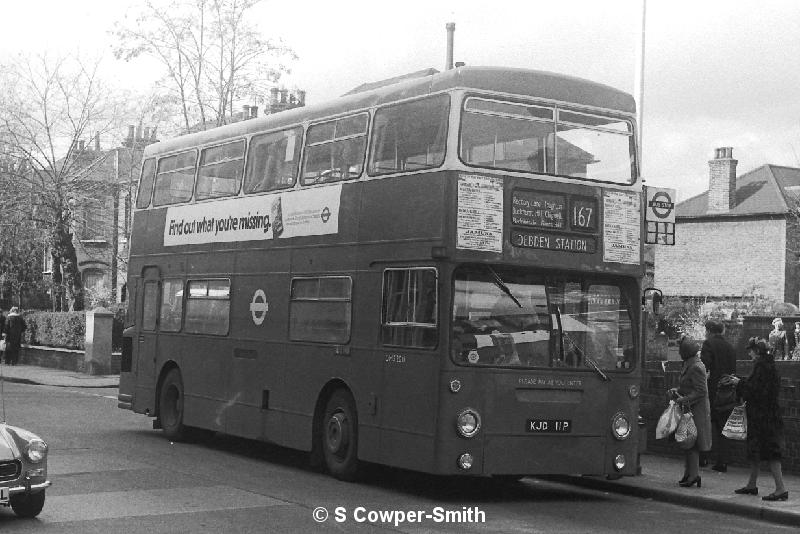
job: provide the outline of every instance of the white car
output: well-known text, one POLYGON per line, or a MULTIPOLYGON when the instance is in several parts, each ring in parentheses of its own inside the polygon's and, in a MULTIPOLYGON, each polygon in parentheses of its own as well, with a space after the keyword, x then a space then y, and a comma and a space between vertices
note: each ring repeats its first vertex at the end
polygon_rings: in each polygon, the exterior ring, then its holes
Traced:
POLYGON ((0 506, 10 506, 18 517, 34 518, 42 511, 45 501, 45 490, 52 484, 47 478, 47 460, 48 446, 42 439, 30 432, 20 428, 0 423, 0 506))

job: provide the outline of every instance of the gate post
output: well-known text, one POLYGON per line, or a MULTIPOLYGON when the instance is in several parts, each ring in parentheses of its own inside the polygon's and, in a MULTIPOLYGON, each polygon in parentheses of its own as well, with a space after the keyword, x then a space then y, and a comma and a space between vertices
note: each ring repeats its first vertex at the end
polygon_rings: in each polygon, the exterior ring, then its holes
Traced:
POLYGON ((103 308, 97 308, 86 313, 84 372, 93 375, 102 375, 109 374, 111 367, 112 335, 113 313, 103 308))

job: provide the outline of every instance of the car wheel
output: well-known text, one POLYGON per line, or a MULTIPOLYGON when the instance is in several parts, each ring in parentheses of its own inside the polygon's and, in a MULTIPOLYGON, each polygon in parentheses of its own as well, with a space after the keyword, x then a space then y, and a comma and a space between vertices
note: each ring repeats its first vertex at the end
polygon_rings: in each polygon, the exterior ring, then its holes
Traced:
POLYGON ((358 468, 358 459, 357 455, 358 443, 358 427, 357 414, 354 401, 349 392, 340 389, 333 392, 327 402, 319 434, 321 438, 321 448, 327 469, 337 479, 348 481, 356 480, 358 468))
POLYGON ((188 428, 183 424, 184 392, 181 374, 178 369, 173 369, 168 372, 160 389, 159 404, 159 417, 165 437, 173 441, 182 441, 188 438, 188 428))
POLYGON ((10 497, 10 504, 15 514, 20 517, 27 518, 33 518, 39 515, 42 510, 45 503, 45 489, 36 493, 26 494, 18 494, 10 497))

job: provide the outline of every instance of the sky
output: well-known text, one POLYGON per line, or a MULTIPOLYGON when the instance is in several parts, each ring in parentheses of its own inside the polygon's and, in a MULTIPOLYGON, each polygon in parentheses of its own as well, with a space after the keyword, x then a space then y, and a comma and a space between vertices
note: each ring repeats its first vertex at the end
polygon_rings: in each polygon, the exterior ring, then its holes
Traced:
MULTIPOLYGON (((337 97, 358 85, 432 67, 441 70, 445 68, 447 22, 455 22, 454 59, 476 67, 485 65, 531 68, 582 77, 634 94, 641 30, 642 0, 525 0, 501 2, 470 0, 407 0, 400 2, 349 0, 308 0, 301 2, 265 0, 252 11, 251 18, 266 37, 283 39, 299 56, 282 82, 286 88, 306 90, 308 104, 337 97)), ((793 0, 648 0, 646 6, 642 174, 648 185, 677 188, 679 201, 697 195, 708 188, 708 163, 717 147, 732 146, 740 175, 765 164, 800 167, 800 2, 793 0)), ((4 29, 0 34, 0 58, 24 50, 104 54, 104 65, 113 79, 129 89, 146 92, 158 76, 155 65, 142 59, 126 64, 111 55, 113 22, 123 19, 137 0, 80 0, 30 0, 15 2, 3 2, 4 29)))

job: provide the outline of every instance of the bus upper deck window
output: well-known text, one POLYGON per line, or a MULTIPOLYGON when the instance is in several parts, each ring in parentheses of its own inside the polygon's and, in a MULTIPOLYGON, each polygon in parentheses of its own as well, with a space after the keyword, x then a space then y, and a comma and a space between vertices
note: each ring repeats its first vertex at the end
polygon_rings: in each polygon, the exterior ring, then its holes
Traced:
POLYGON ((244 188, 246 194, 263 192, 292 187, 295 183, 301 148, 302 128, 298 127, 294 129, 254 136, 250 142, 244 188))
POLYGON ((150 204, 152 194, 153 184, 155 176, 155 158, 150 158, 145 160, 142 166, 142 170, 136 205, 136 207, 140 209, 147 208, 150 204))
POLYGON ((245 141, 241 140, 202 150, 195 195, 197 200, 236 195, 239 191, 244 165, 244 153, 245 141))
POLYGON ((366 138, 368 116, 365 112, 357 115, 342 118, 310 126, 307 133, 302 179, 302 185, 310 185, 358 178, 362 173, 366 149, 366 138))
POLYGON ((159 206, 189 201, 192 196, 194 181, 197 150, 190 150, 159 159, 155 181, 155 187, 153 205, 159 206))
POLYGON ((439 167, 444 162, 446 136, 448 128, 449 95, 437 95, 432 97, 382 108, 376 112, 369 168, 369 174, 375 175, 439 167))

